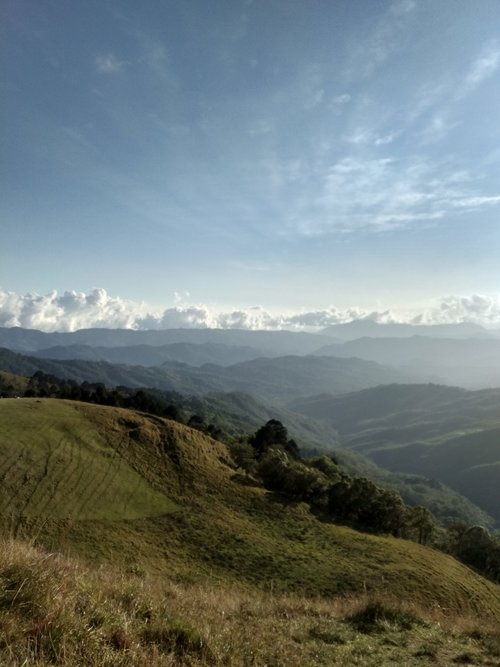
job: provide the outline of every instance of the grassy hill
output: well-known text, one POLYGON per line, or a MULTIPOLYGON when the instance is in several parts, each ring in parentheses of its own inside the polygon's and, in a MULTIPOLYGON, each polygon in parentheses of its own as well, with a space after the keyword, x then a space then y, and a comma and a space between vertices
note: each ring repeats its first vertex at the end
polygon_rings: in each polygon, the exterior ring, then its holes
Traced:
POLYGON ((176 582, 209 583, 326 597, 337 594, 382 593, 388 599, 406 600, 432 608, 445 607, 455 612, 485 614, 500 619, 500 589, 448 556, 408 541, 365 534, 316 519, 304 503, 290 503, 254 485, 236 472, 226 447, 182 425, 125 410, 49 399, 1 399, 0 404, 0 445, 3 481, 0 487, 1 520, 4 531, 36 539, 50 548, 63 548, 97 562, 113 561, 116 566, 170 577, 176 582))

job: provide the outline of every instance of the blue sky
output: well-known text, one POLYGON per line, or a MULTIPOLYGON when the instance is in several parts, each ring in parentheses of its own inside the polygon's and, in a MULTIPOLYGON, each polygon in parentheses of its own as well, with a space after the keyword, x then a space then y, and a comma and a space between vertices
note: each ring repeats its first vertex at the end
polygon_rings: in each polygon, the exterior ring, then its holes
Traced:
POLYGON ((497 300, 500 292, 500 5, 497 0, 249 0, 47 1, 4 0, 1 6, 2 168, 0 286, 8 294, 89 293, 96 286, 117 298, 164 307, 197 303, 216 310, 247 309, 257 304, 272 312, 358 307, 366 311, 423 309, 453 295, 497 300))

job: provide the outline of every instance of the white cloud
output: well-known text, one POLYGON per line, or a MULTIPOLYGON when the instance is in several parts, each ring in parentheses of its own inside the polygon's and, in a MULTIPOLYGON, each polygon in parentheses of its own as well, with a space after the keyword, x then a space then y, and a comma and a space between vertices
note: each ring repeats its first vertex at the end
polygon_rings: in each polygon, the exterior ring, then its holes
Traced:
POLYGON ((166 309, 158 320, 155 328, 161 329, 178 328, 217 328, 217 323, 216 319, 206 307, 192 306, 178 306, 166 309))
POLYGON ((31 293, 20 295, 0 289, 0 326, 18 326, 49 331, 70 331, 82 328, 95 327, 134 328, 139 315, 146 315, 147 311, 144 305, 109 296, 103 288, 97 288, 86 293, 67 291, 60 295, 55 291, 45 295, 31 293))
POLYGON ((84 328, 126 328, 135 330, 177 328, 216 328, 227 329, 316 331, 331 325, 363 319, 367 319, 381 323, 407 322, 431 324, 461 322, 474 322, 488 326, 500 326, 500 296, 477 295, 461 296, 452 295, 436 301, 428 308, 416 315, 414 311, 368 311, 358 307, 339 309, 333 306, 320 310, 282 313, 271 313, 260 306, 223 312, 204 305, 177 305, 156 312, 144 304, 110 296, 103 288, 97 288, 86 293, 67 291, 60 296, 54 291, 44 295, 30 293, 22 295, 0 289, 0 327, 18 326, 46 331, 72 331, 84 328))
POLYGON ((428 310, 412 320, 416 323, 423 323, 427 324, 442 323, 472 322, 483 325, 489 325, 496 326, 500 325, 500 297, 476 294, 466 296, 461 296, 453 295, 443 298, 428 310))

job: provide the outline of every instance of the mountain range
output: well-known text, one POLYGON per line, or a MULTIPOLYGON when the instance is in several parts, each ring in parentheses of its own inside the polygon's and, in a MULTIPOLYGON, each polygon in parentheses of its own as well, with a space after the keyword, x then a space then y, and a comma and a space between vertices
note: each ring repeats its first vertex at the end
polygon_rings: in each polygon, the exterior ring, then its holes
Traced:
POLYGON ((261 399, 281 403, 303 396, 308 396, 314 393, 343 393, 381 384, 409 381, 408 374, 364 360, 311 356, 287 356, 271 358, 259 358, 227 366, 208 364, 198 367, 176 362, 166 362, 158 367, 152 367, 121 365, 98 361, 41 359, 25 356, 0 348, 0 367, 4 370, 23 375, 30 375, 38 370, 74 381, 101 382, 109 386, 148 387, 191 394, 197 394, 213 391, 239 391, 252 393, 261 399))

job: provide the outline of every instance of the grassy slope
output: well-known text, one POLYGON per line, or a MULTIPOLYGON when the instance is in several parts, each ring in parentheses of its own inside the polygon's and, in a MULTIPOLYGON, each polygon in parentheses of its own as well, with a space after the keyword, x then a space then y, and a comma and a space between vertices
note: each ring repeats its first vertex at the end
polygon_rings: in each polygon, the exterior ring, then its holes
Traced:
POLYGON ((494 620, 457 616, 448 610, 424 608, 406 601, 396 603, 363 595, 349 598, 313 599, 295 595, 201 585, 178 584, 171 581, 122 571, 110 566, 95 569, 75 559, 44 551, 18 541, 0 539, 0 643, 0 663, 8 665, 40 665, 129 667, 136 666, 164 667, 178 665, 221 667, 296 667, 360 665, 374 667, 463 664, 496 665, 500 656, 500 631, 494 620))
POLYGON ((415 544, 396 539, 371 536, 316 520, 305 505, 287 505, 260 489, 243 483, 231 467, 226 447, 180 424, 117 409, 54 400, 4 399, 0 402, 1 446, 17 470, 18 486, 11 482, 7 506, 3 505, 3 523, 21 535, 34 533, 48 546, 62 545, 98 561, 113 559, 117 564, 170 576, 179 581, 216 581, 221 584, 256 585, 263 589, 327 596, 337 593, 383 591, 387 597, 411 600, 431 608, 438 605, 458 611, 476 611, 500 618, 500 590, 451 558, 415 544), (92 452, 83 465, 63 466, 73 481, 68 481, 62 507, 51 500, 61 472, 58 457, 73 449, 92 452), (36 505, 30 505, 21 474, 29 475, 35 461, 37 468, 36 505), (131 492, 131 469, 140 478, 141 500, 135 503, 131 492), (109 490, 112 480, 119 480, 118 487, 127 487, 128 504, 109 490), (92 463, 95 467, 89 475, 90 484, 73 488, 84 468, 92 463), (114 520, 102 518, 108 507, 114 514, 114 520), (74 509, 83 506, 95 514, 79 513, 74 509), (102 484, 94 483, 95 475, 102 475, 102 484), (151 498, 151 505, 145 508, 143 498, 151 498))

